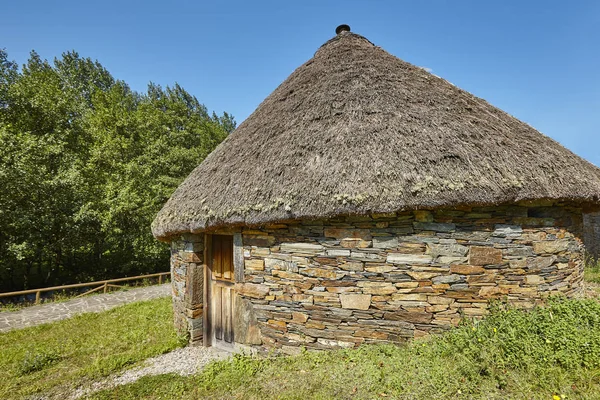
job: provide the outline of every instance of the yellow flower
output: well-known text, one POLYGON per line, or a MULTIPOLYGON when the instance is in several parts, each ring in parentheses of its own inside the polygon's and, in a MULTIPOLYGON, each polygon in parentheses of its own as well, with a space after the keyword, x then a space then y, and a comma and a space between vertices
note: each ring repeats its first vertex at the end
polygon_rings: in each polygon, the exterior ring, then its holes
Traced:
POLYGON ((554 394, 552 398, 554 400, 561 400, 561 397, 555 394, 554 394))
POLYGON ((494 333, 497 333, 497 329, 495 328, 493 328, 494 333))
POLYGON ((476 329, 473 325, 472 330, 473 331, 477 330, 476 329))

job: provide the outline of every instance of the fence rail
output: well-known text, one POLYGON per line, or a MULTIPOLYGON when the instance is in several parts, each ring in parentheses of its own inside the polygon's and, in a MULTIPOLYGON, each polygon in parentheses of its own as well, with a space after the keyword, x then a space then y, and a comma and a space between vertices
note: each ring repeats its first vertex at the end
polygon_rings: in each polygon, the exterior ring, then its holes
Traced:
POLYGON ((75 297, 80 297, 103 289, 104 293, 106 293, 110 287, 118 288, 123 286, 113 284, 116 283, 149 278, 158 278, 158 284, 162 284, 163 278, 165 276, 170 275, 170 272, 163 272, 161 273, 157 273, 145 275, 113 279, 92 282, 66 285, 20 291, 0 293, 0 298, 7 297, 12 297, 31 294, 35 293, 36 297, 35 302, 37 305, 40 301, 40 297, 42 292, 56 291, 57 290, 73 289, 85 287, 98 286, 93 289, 87 291, 75 297))

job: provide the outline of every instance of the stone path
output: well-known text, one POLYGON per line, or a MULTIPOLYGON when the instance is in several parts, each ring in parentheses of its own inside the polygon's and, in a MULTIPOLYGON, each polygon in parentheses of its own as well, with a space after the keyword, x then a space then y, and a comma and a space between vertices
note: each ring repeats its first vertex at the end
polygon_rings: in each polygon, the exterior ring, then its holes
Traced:
POLYGON ((216 349, 213 347, 197 347, 189 346, 145 360, 142 365, 116 374, 103 380, 94 382, 78 388, 71 394, 70 399, 78 399, 96 392, 103 389, 112 388, 134 382, 144 376, 174 373, 184 376, 192 375, 200 371, 210 362, 216 360, 223 360, 230 357, 231 353, 216 349))
POLYGON ((133 289, 118 291, 106 294, 92 295, 63 302, 49 303, 35 306, 27 307, 18 311, 10 311, 0 312, 0 332, 6 332, 13 329, 18 329, 66 319, 78 314, 90 312, 102 312, 123 304, 139 301, 149 300, 155 298, 169 296, 171 292, 170 284, 165 284, 133 289))

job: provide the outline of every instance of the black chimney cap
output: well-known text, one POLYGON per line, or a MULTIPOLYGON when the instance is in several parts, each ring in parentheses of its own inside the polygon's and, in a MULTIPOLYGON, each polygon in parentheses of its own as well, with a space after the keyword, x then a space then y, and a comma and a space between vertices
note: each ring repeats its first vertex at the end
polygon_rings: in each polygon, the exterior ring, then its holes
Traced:
POLYGON ((350 26, 346 24, 342 24, 337 27, 335 31, 338 35, 342 32, 350 32, 350 26))

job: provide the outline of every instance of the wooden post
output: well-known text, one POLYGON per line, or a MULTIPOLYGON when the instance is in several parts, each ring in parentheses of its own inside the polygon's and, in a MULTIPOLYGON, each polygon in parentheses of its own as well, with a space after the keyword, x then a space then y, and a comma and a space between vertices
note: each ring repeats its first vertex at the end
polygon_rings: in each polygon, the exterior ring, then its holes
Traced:
POLYGON ((162 275, 159 275, 158 280, 158 284, 162 284, 162 275))
POLYGON ((104 284, 104 293, 107 293, 108 288, 108 284, 106 281, 104 284))
POLYGON ((203 316, 202 314, 203 322, 203 346, 206 347, 212 346, 212 338, 211 319, 209 315, 212 311, 212 307, 209 306, 212 299, 210 292, 212 288, 210 284, 212 264, 212 236, 208 234, 204 234, 204 250, 202 267, 203 269, 203 288, 202 286, 203 294, 203 316))
POLYGON ((41 292, 39 291, 37 291, 36 294, 35 304, 39 304, 40 302, 40 298, 41 292))

